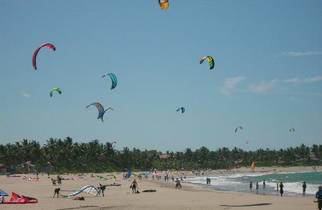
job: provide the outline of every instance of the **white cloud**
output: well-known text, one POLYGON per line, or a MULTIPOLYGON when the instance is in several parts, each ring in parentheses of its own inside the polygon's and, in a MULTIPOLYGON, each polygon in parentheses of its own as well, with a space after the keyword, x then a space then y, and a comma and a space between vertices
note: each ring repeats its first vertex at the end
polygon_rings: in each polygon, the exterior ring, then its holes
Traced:
POLYGON ((24 91, 23 92, 22 90, 21 95, 26 98, 30 98, 32 96, 30 94, 24 91))
POLYGON ((248 90, 254 93, 265 93, 270 91, 270 90, 274 89, 279 81, 278 79, 272 79, 274 80, 267 81, 263 81, 259 83, 255 84, 252 84, 248 86, 248 90))
POLYGON ((286 56, 295 57, 306 56, 321 55, 322 53, 322 52, 318 51, 306 51, 302 52, 298 51, 290 51, 288 52, 283 52, 282 55, 286 56))
MULTIPOLYGON (((289 89, 288 86, 291 85, 303 85, 307 84, 308 85, 313 83, 322 82, 322 75, 318 76, 303 78, 297 78, 297 77, 286 79, 275 79, 267 81, 262 81, 258 83, 254 83, 249 85, 247 90, 253 93, 266 93, 271 91, 274 89, 280 93, 287 91, 289 89)), ((316 93, 312 95, 317 95, 320 93, 316 94, 316 93)))
POLYGON ((296 85, 301 84, 306 84, 318 82, 322 81, 322 76, 317 76, 313 77, 307 78, 300 79, 302 78, 297 78, 285 79, 284 82, 287 83, 296 85))
POLYGON ((231 95, 235 90, 237 85, 245 79, 245 77, 241 76, 237 76, 235 77, 227 78, 224 82, 224 84, 222 88, 221 89, 221 93, 225 95, 231 95))

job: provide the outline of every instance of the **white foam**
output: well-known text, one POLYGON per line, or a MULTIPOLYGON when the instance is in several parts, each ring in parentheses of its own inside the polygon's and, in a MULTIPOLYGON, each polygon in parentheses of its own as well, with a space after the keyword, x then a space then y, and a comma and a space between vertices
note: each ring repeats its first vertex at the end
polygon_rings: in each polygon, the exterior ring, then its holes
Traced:
MULTIPOLYGON (((302 192, 302 182, 285 182, 284 184, 283 182, 284 188, 284 192, 294 193, 301 194, 302 192)), ((311 195, 315 194, 318 189, 319 185, 317 184, 308 184, 307 182, 306 194, 311 194, 311 195)), ((266 185, 271 187, 275 189, 276 189, 277 185, 277 183, 275 182, 266 182, 266 185)))
MULTIPOLYGON (((235 190, 238 186, 244 188, 245 186, 245 189, 239 189, 242 190, 247 190, 248 188, 248 184, 250 183, 244 183, 246 182, 236 180, 236 178, 245 177, 253 177, 274 174, 292 174, 295 172, 275 172, 271 173, 261 173, 233 174, 227 175, 211 176, 205 177, 207 176, 197 177, 189 177, 184 181, 194 184, 199 184, 206 185, 206 179, 209 178, 211 179, 211 183, 210 186, 218 187, 222 187, 225 188, 225 186, 229 189, 235 188, 235 190)), ((294 194, 302 194, 302 182, 283 182, 284 186, 284 191, 287 195, 287 193, 294 194)), ((306 194, 313 195, 315 194, 318 189, 319 185, 317 184, 313 184, 307 183, 306 194)), ((272 181, 266 181, 266 185, 276 190, 278 180, 272 179, 272 181)))

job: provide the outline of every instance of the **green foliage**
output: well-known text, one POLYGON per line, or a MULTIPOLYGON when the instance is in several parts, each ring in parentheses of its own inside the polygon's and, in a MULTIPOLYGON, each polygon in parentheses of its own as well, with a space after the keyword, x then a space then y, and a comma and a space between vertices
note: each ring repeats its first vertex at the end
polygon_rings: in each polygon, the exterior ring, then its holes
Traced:
POLYGON ((206 169, 227 169, 244 166, 249 167, 254 160, 258 166, 278 166, 319 165, 322 159, 322 145, 315 145, 308 147, 303 144, 298 147, 277 150, 261 149, 254 151, 245 151, 236 147, 231 150, 224 147, 211 152, 207 147, 202 147, 193 151, 189 147, 183 152, 167 152, 168 159, 160 159, 159 155, 163 153, 159 151, 153 150, 142 150, 135 148, 131 150, 126 147, 119 151, 112 148, 112 143, 101 144, 97 139, 86 143, 73 142, 72 138, 68 137, 63 140, 50 138, 42 147, 38 142, 24 139, 20 142, 12 144, 0 145, 0 163, 5 165, 10 168, 20 172, 27 161, 31 161, 35 170, 44 172, 48 170, 48 164, 50 163, 52 171, 61 173, 68 172, 101 172, 122 171, 126 168, 130 168, 133 170, 142 170, 146 171, 156 168, 160 170, 173 169, 183 169, 187 170, 206 169))

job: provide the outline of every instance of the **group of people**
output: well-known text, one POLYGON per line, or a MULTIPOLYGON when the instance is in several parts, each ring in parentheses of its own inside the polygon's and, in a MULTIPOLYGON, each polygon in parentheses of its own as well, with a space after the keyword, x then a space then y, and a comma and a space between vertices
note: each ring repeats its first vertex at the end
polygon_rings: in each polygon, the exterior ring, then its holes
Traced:
MULTIPOLYGON (((317 198, 318 208, 320 210, 322 210, 322 186, 320 186, 318 191, 316 193, 315 197, 317 198)), ((130 187, 132 191, 132 193, 139 193, 138 183, 136 179, 134 179, 131 184, 130 187)), ((284 186, 283 182, 279 182, 281 183, 277 183, 277 187, 276 189, 280 194, 280 196, 283 196, 284 192, 284 186)), ((183 179, 176 178, 175 181, 175 187, 176 189, 180 189, 182 188, 181 181, 183 179)), ((104 198, 104 192, 106 188, 106 186, 99 183, 98 189, 104 198)), ((302 191, 303 195, 305 195, 307 186, 306 182, 304 181, 302 185, 302 191)), ((54 189, 54 198, 55 196, 59 197, 60 189, 59 187, 54 189)), ((259 187, 259 183, 260 182, 256 181, 255 188, 257 193, 258 193, 259 187)), ((58 184, 61 184, 62 179, 58 174, 57 179, 58 184)), ((249 188, 252 192, 253 188, 253 183, 254 182, 250 181, 249 188)), ((263 191, 266 187, 266 184, 265 180, 263 180, 262 185, 263 191)), ((206 183, 209 184, 211 183, 211 179, 207 177, 206 179, 206 183)), ((56 186, 56 183, 52 183, 56 186)))
MULTIPOLYGON (((256 185, 256 193, 258 193, 259 187, 259 183, 257 180, 255 187, 256 185)), ((250 182, 249 188, 252 192, 253 187, 253 183, 251 180, 250 182)), ((266 182, 267 181, 263 180, 263 189, 266 189, 266 182)))

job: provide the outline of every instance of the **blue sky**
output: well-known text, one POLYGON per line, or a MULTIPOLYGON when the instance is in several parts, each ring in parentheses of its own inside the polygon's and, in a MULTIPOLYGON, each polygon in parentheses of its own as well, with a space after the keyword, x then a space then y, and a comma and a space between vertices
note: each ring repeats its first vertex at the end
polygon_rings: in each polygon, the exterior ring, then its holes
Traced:
POLYGON ((183 150, 188 147, 195 149, 204 146, 213 149, 225 146, 231 148, 235 146, 247 149, 288 147, 302 144, 322 143, 322 2, 318 0, 305 1, 301 0, 247 0, 243 1, 223 0, 170 0, 170 7, 167 11, 159 10, 158 0, 61 1, 38 0, 34 1, 1 0, 0 5, 0 99, 0 143, 15 142, 23 138, 34 139, 44 144, 49 137, 63 138, 69 136, 80 142, 96 138, 103 142, 117 140, 119 149, 124 146, 164 150, 183 150), (97 120, 97 112, 93 106, 87 110, 84 106, 99 100, 105 107, 112 106, 116 111, 106 113, 104 124, 97 120), (38 71, 32 70, 31 57, 35 48, 46 42, 52 42, 58 49, 54 52, 44 49, 38 54, 38 71), (214 71, 209 71, 206 63, 199 65, 199 58, 206 55, 213 55, 217 61, 214 71), (115 90, 110 90, 110 81, 100 78, 106 72, 113 72, 118 76, 119 83, 115 90), (53 87, 61 87, 64 94, 49 98, 49 91, 53 87), (180 106, 186 107, 186 112, 182 115, 174 111, 180 106), (239 125, 244 126, 243 130, 235 134, 234 129, 239 125), (292 134, 287 131, 293 126, 297 131, 292 134))

